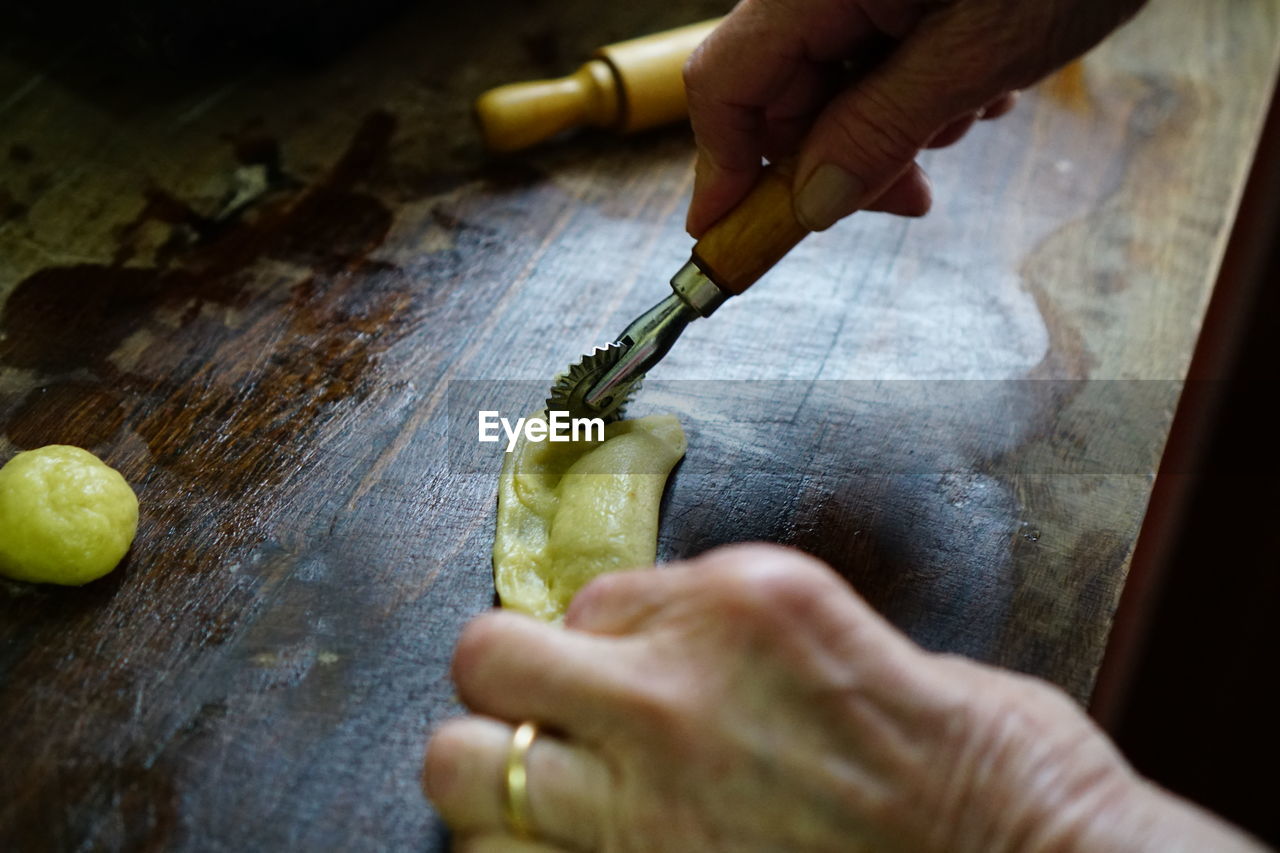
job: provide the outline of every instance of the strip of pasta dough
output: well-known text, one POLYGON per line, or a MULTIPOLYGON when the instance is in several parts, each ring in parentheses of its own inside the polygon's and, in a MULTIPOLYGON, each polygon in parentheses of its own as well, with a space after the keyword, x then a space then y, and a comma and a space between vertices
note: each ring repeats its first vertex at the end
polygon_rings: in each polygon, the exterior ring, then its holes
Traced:
POLYGON ((499 482, 497 523, 493 556, 496 586, 503 606, 523 611, 548 621, 559 621, 576 591, 600 573, 650 565, 655 561, 660 502, 667 477, 686 450, 686 439, 677 418, 666 414, 608 424, 603 441, 529 442, 522 437, 512 452, 506 455, 499 482))

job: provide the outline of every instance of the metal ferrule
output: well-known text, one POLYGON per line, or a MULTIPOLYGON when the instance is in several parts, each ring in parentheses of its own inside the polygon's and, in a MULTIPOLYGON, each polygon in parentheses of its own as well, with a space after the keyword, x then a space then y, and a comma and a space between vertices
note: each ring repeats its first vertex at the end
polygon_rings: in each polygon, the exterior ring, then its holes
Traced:
POLYGON ((617 363, 599 379, 585 397, 585 404, 598 410, 606 407, 618 393, 627 393, 633 383, 664 357, 689 323, 697 318, 709 316, 729 297, 690 260, 671 281, 673 292, 630 324, 617 339, 617 343, 625 347, 625 351, 617 363))
POLYGON ((686 303, 702 317, 708 317, 730 297, 704 273, 693 260, 689 260, 676 274, 671 281, 672 288, 686 303))

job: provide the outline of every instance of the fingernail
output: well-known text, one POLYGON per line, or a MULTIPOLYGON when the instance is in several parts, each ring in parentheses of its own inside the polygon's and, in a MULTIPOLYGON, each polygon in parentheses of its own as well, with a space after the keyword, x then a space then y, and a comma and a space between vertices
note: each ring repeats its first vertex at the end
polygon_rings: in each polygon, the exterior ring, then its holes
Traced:
POLYGON ((827 163, 818 167, 801 188, 795 203, 796 214, 802 224, 810 230, 817 231, 825 230, 843 216, 851 212, 857 200, 866 189, 860 180, 835 164, 827 163))

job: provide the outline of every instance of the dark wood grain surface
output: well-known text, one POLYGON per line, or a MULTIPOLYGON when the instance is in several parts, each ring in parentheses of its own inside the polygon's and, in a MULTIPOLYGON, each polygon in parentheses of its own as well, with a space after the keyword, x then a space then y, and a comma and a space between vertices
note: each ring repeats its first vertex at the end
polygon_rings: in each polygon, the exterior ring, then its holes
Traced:
MULTIPOLYGON (((0 454, 55 442, 86 446, 126 473, 142 499, 135 549, 115 574, 79 590, 0 583, 0 847, 7 849, 438 849, 443 835, 418 789, 417 770, 429 726, 457 710, 446 670, 460 625, 493 602, 489 562, 498 454, 474 454, 474 401, 525 406, 560 368, 660 297, 691 246, 681 227, 691 181, 692 139, 682 127, 624 140, 591 134, 503 162, 484 158, 468 121, 469 98, 496 83, 565 70, 598 44, 719 14, 725 3, 480 3, 416 8, 318 69, 256 62, 200 80, 105 63, 91 46, 0 36, 0 454)), ((1013 115, 926 159, 939 203, 921 222, 863 214, 805 242, 753 291, 690 330, 653 377, 636 408, 682 412, 692 444, 668 492, 661 553, 669 559, 742 538, 791 542, 831 560, 874 604, 923 643, 1037 674, 1087 699, 1278 64, 1280 1, 1165 0, 1098 52, 1028 95, 1013 115)))

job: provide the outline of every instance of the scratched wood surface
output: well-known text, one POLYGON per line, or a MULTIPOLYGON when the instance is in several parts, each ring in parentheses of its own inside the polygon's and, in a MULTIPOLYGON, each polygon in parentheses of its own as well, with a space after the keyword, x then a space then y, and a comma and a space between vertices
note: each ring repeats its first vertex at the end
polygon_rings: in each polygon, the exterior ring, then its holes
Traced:
MULTIPOLYGON (((79 590, 0 584, 0 847, 7 849, 440 849, 443 836, 417 785, 425 731, 456 711, 446 667, 459 626, 492 603, 489 568, 497 451, 476 455, 473 405, 527 406, 554 372, 660 297, 690 248, 681 226, 691 178, 691 137, 681 127, 623 141, 593 134, 503 162, 485 159, 469 126, 468 99, 489 85, 569 68, 595 45, 721 13, 724 2, 526 4, 486 1, 414 9, 322 68, 253 63, 197 79, 104 63, 90 46, 0 36, 0 456, 53 442, 85 445, 122 470, 138 490, 143 512, 135 549, 114 575, 79 590)), ((1086 699, 1278 65, 1280 1, 1162 0, 1100 51, 1027 96, 1015 114, 926 159, 939 203, 922 222, 862 215, 806 242, 755 290, 689 330, 636 405, 682 412, 692 445, 669 490, 660 552, 669 559, 741 538, 790 542, 831 560, 879 608, 921 642, 1040 675, 1086 699)))

